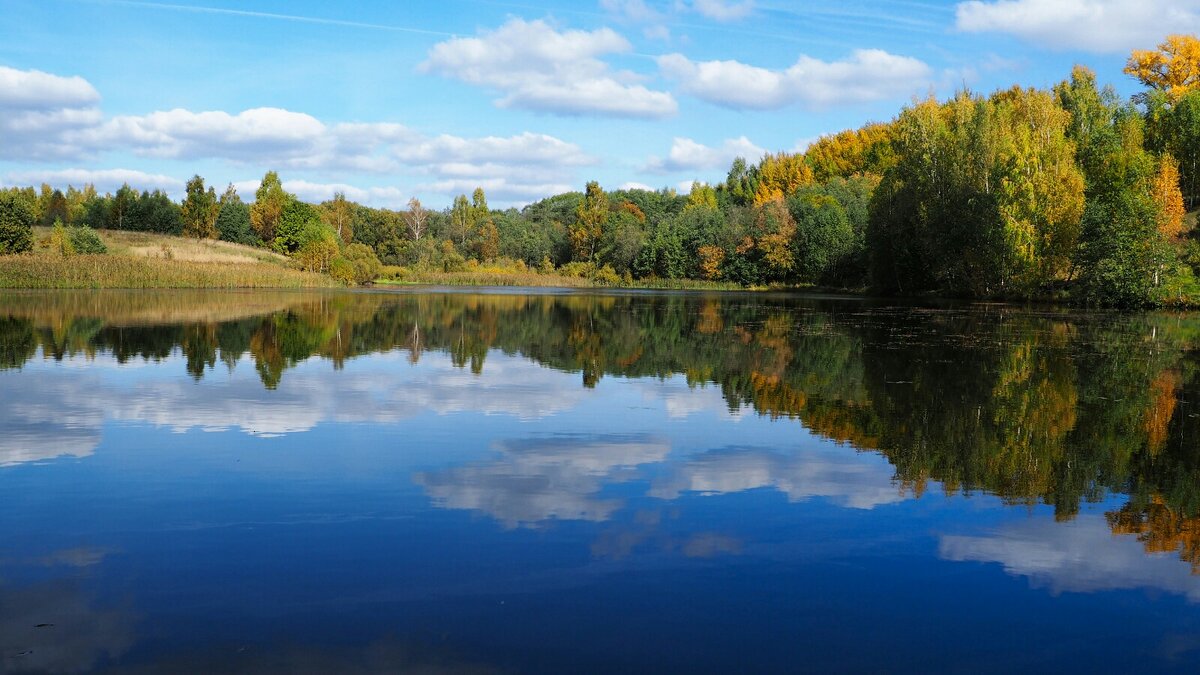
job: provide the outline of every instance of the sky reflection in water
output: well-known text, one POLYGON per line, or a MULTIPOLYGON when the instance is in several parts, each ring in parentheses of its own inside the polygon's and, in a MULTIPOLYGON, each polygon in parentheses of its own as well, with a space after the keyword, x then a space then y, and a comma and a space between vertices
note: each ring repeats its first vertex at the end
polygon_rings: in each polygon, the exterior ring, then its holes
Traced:
POLYGON ((1200 319, 1168 315, 1121 317, 983 307, 890 307, 859 301, 739 295, 255 294, 124 294, 0 295, 0 608, 0 671, 108 670, 535 672, 639 670, 995 670, 1068 668, 1192 670, 1200 660, 1200 460, 1194 409, 1200 319))

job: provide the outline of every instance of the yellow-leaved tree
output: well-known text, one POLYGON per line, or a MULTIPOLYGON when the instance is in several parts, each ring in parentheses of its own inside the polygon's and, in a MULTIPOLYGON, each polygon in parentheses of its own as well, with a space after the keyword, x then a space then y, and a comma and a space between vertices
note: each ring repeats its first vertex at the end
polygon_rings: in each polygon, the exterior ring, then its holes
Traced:
POLYGON ((757 206, 784 199, 797 189, 813 182, 813 171, 805 161, 803 155, 781 152, 776 154, 768 154, 763 157, 758 168, 758 183, 753 202, 757 206))
POLYGON ((1155 200, 1159 207, 1158 229, 1166 238, 1175 238, 1183 234, 1185 210, 1179 179, 1179 164, 1172 155, 1164 153, 1159 162, 1159 169, 1153 182, 1152 191, 1155 200))
POLYGON ((1154 50, 1134 50, 1127 63, 1124 72, 1138 79, 1144 84, 1152 89, 1165 92, 1172 101, 1176 101, 1188 92, 1200 85, 1200 40, 1190 35, 1170 35, 1154 50))

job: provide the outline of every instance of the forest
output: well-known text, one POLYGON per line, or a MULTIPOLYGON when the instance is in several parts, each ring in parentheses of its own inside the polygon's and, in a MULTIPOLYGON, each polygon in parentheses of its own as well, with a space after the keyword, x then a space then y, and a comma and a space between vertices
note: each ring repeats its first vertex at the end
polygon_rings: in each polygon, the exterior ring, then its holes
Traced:
POLYGON ((986 96, 963 89, 947 100, 916 99, 892 119, 820 138, 801 153, 771 153, 754 162, 736 158, 723 181, 713 185, 696 182, 687 196, 672 190, 606 190, 593 180, 580 192, 553 195, 519 209, 491 209, 483 189, 457 196, 444 210, 426 208, 414 197, 400 210, 367 207, 338 194, 321 204, 309 204, 287 192, 277 172, 267 172, 252 198, 229 187, 220 195, 199 176, 192 177, 180 204, 165 193, 123 186, 112 194, 98 194, 93 186, 0 189, 0 254, 40 249, 92 254, 90 229, 120 229, 212 238, 267 248, 293 257, 297 266, 356 284, 415 270, 461 272, 486 269, 585 277, 610 286, 645 279, 721 281, 748 287, 812 286, 891 295, 1003 299, 1044 299, 1121 308, 1200 305, 1200 246, 1193 213, 1200 205, 1200 39, 1174 34, 1154 49, 1133 52, 1124 71, 1145 88, 1125 101, 1082 65, 1049 90, 1013 86, 986 96), (57 243, 33 241, 33 225, 53 226, 57 243))

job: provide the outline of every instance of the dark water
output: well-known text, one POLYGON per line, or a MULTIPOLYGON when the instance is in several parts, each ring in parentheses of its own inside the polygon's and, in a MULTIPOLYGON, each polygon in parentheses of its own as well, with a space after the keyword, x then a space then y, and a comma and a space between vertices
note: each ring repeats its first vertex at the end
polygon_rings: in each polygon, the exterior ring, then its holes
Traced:
POLYGON ((111 293, 0 294, 0 671, 223 672, 873 672, 1196 671, 1200 656, 1200 315, 1118 315, 984 305, 897 306, 858 300, 741 295, 422 293, 111 293))

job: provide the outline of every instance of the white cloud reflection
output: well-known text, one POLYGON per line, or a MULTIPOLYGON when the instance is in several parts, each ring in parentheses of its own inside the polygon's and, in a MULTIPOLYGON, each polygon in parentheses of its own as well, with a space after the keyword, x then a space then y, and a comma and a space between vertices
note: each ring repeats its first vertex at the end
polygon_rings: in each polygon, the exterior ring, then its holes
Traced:
POLYGON ((670 445, 663 440, 641 437, 601 436, 560 436, 546 439, 501 442, 496 446, 500 456, 496 459, 438 471, 414 474, 413 480, 425 489, 436 505, 446 508, 480 511, 495 518, 509 527, 527 526, 550 520, 606 521, 622 504, 622 500, 598 496, 604 486, 633 479, 637 467, 664 461, 670 451, 670 445))
POLYGON ((793 502, 818 497, 826 498, 841 506, 859 509, 871 509, 877 506, 903 501, 905 496, 900 486, 893 481, 894 470, 886 460, 874 455, 858 454, 846 447, 830 446, 785 453, 761 448, 730 448, 711 451, 675 465, 666 477, 655 482, 650 492, 651 496, 673 501, 686 491, 715 496, 761 488, 773 488, 785 494, 793 502))
POLYGON ((1192 575, 1189 564, 1180 560, 1177 553, 1147 553, 1136 537, 1112 533, 1105 518, 1100 515, 1081 515, 1071 522, 1062 523, 1040 518, 1034 518, 1003 526, 994 533, 983 536, 942 536, 939 546, 939 555, 946 560, 1000 563, 1007 573, 1028 578, 1033 586, 1049 588, 1053 592, 1090 592, 1123 589, 1153 589, 1184 595, 1192 602, 1200 602, 1200 576, 1192 575))
POLYGON ((445 364, 411 367, 404 363, 405 352, 373 355, 370 369, 352 361, 334 378, 329 377, 330 363, 315 358, 285 372, 280 388, 267 391, 259 380, 249 357, 243 357, 230 375, 220 366, 198 383, 181 376, 182 358, 158 368, 118 372, 102 365, 114 363, 109 357, 100 357, 87 369, 75 368, 70 360, 58 365, 34 360, 24 371, 0 372, 0 430, 0 467, 61 457, 87 457, 100 442, 105 422, 148 424, 178 432, 235 430, 265 436, 307 432, 323 422, 354 423, 393 423, 425 413, 446 414, 465 412, 507 415, 529 421, 571 409, 587 394, 574 379, 526 360, 500 359, 488 363, 486 378, 445 364))

